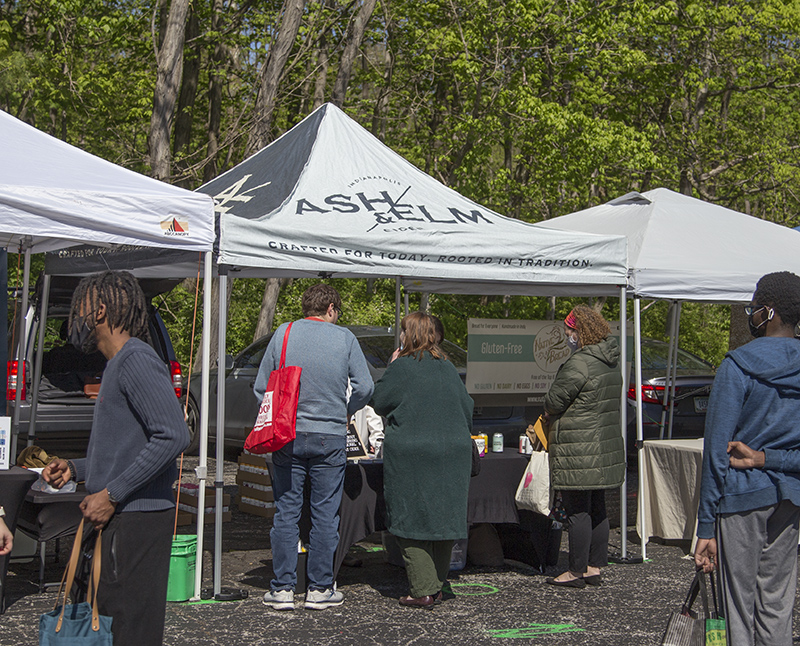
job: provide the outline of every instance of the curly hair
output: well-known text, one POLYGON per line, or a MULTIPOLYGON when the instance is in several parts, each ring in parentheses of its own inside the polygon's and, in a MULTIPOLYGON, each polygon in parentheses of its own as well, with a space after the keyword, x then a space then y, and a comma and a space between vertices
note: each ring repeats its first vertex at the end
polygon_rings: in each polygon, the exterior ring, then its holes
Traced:
POLYGON ((766 274, 758 281, 753 299, 757 305, 771 307, 776 311, 785 325, 796 326, 800 320, 800 276, 788 271, 766 274))
POLYGON ((598 343, 608 337, 610 333, 610 329, 608 324, 604 318, 600 314, 590 307, 580 305, 575 307, 572 311, 575 317, 580 342, 582 347, 598 343))
POLYGON ((431 316, 419 311, 408 314, 401 322, 401 328, 404 334, 403 345, 397 357, 414 356, 417 360, 421 360, 423 353, 427 350, 435 359, 445 359, 446 357, 438 345, 436 327, 431 316))

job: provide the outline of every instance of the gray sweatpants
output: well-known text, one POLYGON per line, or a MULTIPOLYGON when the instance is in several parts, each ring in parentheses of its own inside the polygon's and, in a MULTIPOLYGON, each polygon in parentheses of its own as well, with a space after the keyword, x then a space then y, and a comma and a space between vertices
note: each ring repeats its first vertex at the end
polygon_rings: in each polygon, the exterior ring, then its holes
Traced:
POLYGON ((727 620, 728 644, 734 646, 790 646, 792 642, 792 616, 795 598, 797 573, 798 523, 800 519, 800 508, 787 501, 783 501, 776 505, 741 513, 721 515, 718 520, 717 533, 720 564, 720 584, 722 588, 723 613, 727 620))

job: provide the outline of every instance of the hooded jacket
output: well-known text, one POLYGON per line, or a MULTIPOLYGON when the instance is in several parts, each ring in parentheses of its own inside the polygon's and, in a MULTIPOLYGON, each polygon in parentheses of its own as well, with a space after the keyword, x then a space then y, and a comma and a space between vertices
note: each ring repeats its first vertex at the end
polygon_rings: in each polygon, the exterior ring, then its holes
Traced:
POLYGON ((744 512, 776 504, 782 500, 788 500, 800 507, 800 388, 800 341, 792 338, 761 337, 727 354, 715 377, 706 418, 703 463, 697 532, 698 538, 713 538, 716 514, 744 512), (727 448, 728 441, 741 441, 753 449, 765 451, 765 464, 762 469, 730 469, 727 448))
POLYGON ((620 409, 622 378, 619 365, 620 351, 616 339, 609 337, 602 341, 579 349, 561 366, 545 398, 545 411, 557 420, 550 424, 549 449, 552 488, 566 490, 586 490, 618 487, 622 484, 625 472, 624 446, 620 425, 620 409))

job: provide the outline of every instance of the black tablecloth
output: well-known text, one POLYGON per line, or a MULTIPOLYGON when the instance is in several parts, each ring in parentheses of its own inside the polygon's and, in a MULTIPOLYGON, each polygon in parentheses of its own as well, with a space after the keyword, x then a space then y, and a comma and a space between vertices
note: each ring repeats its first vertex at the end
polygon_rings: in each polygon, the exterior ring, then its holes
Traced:
MULTIPOLYGON (((338 572, 350 546, 377 531, 386 529, 385 506, 383 491, 383 460, 362 460, 357 463, 348 462, 345 474, 344 490, 340 511, 339 543, 334 560, 334 575, 338 572)), ((502 453, 489 453, 481 459, 481 473, 470 480, 467 517, 468 523, 519 523, 519 517, 514 499, 515 491, 529 461, 529 457, 509 450, 502 453)))
MULTIPOLYGON (((39 478, 37 473, 15 466, 8 470, 0 471, 0 502, 6 513, 5 522, 12 534, 17 526, 19 512, 26 494, 29 490, 32 483, 39 478)), ((0 615, 5 610, 4 602, 5 583, 8 561, 8 555, 0 557, 0 615)))
MULTIPOLYGON (((378 531, 386 529, 386 514, 383 487, 383 460, 364 459, 357 461, 347 461, 340 512, 339 542, 334 559, 334 575, 335 577, 351 545, 378 531)), ((467 519, 469 523, 519 523, 519 517, 514 498, 518 484, 530 458, 513 451, 505 451, 501 453, 489 453, 481 459, 481 473, 470 480, 467 519)), ((310 525, 308 501, 306 501, 300 523, 300 538, 307 538, 310 525)), ((268 459, 268 468, 272 477, 272 462, 268 459)))

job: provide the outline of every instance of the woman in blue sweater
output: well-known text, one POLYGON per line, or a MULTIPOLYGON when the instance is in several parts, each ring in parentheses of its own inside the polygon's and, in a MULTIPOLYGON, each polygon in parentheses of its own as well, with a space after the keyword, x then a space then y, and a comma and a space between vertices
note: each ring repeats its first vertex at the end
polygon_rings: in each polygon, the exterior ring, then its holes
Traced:
POLYGON ((800 520, 800 422, 800 342, 794 337, 800 317, 800 277, 786 271, 766 275, 759 281, 752 302, 746 309, 754 340, 728 353, 716 375, 707 413, 695 559, 697 565, 708 572, 719 566, 724 611, 728 624, 728 642, 737 646, 756 644, 775 646, 792 643, 792 618, 797 576, 798 524, 800 520))

